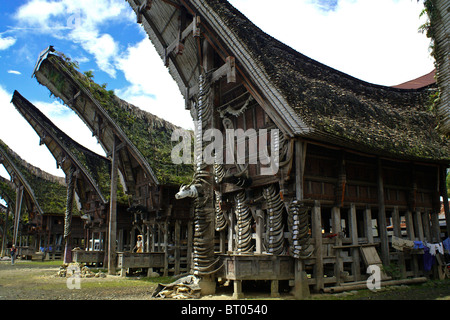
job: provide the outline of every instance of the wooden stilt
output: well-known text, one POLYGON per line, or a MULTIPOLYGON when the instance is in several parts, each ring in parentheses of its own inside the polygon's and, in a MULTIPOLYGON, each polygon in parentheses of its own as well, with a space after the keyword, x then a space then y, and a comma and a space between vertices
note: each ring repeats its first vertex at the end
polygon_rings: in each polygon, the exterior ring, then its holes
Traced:
POLYGON ((112 153, 111 179, 110 194, 110 209, 108 235, 108 274, 113 275, 116 273, 116 242, 117 220, 117 189, 118 167, 118 153, 116 147, 118 144, 117 138, 115 138, 112 153))
POLYGON ((322 231, 321 214, 321 210, 319 201, 315 201, 313 209, 312 226, 313 230, 312 231, 315 242, 315 255, 314 276, 316 280, 315 289, 319 293, 324 287, 324 278, 323 280, 324 271, 322 251, 322 231))
MULTIPOLYGON (((358 238, 357 221, 355 204, 352 203, 350 207, 349 214, 349 221, 350 237, 353 245, 359 246, 358 238)), ((360 268, 360 258, 359 249, 360 248, 356 247, 351 249, 352 257, 352 272, 354 281, 359 281, 361 277, 360 268)))

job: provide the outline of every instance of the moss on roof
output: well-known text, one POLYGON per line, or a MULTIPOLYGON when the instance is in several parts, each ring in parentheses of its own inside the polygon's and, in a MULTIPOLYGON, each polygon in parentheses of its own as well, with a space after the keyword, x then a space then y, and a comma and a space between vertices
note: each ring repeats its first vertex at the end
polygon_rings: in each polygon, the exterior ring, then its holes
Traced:
MULTIPOLYGON (((86 88, 90 91, 93 96, 100 104, 114 121, 119 128, 123 131, 147 161, 161 184, 169 184, 178 185, 189 182, 192 178, 193 170, 192 166, 183 164, 177 165, 172 162, 171 156, 172 148, 175 143, 171 141, 171 137, 174 130, 179 128, 169 122, 139 108, 117 97, 112 90, 106 90, 106 84, 99 85, 92 80, 92 74, 81 73, 77 64, 60 54, 58 55, 49 55, 48 59, 57 59, 65 65, 76 79, 86 88)), ((60 80, 62 86, 64 80, 60 80)), ((59 81, 51 81, 56 83, 59 81)))
MULTIPOLYGON (((17 168, 26 180, 32 189, 39 205, 45 214, 65 214, 67 189, 65 185, 60 177, 57 177, 43 171, 31 165, 22 159, 14 152, 0 139, 0 146, 6 153, 17 168)), ((78 215, 79 212, 74 202, 73 211, 73 215, 78 215)))
POLYGON ((430 95, 435 94, 436 88, 426 88, 418 90, 404 90, 367 83, 331 68, 305 56, 263 32, 242 14, 225 0, 205 0, 208 6, 219 15, 225 24, 236 36, 273 85, 284 97, 294 112, 309 126, 315 130, 312 136, 321 139, 333 139, 375 152, 389 154, 401 157, 448 161, 450 157, 449 141, 437 132, 437 115, 428 105, 430 95))

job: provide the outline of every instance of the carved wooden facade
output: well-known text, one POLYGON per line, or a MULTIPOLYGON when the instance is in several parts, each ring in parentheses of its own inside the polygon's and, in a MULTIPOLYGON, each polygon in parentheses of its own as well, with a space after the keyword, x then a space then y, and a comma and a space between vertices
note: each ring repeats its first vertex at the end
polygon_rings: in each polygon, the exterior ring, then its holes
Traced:
MULTIPOLYGON (((177 274, 188 271, 190 262, 189 253, 192 240, 190 229, 191 212, 189 199, 176 200, 174 196, 185 173, 170 162, 170 153, 163 154, 152 147, 169 143, 172 132, 176 127, 165 121, 145 112, 107 92, 82 74, 67 60, 50 47, 43 51, 33 74, 39 82, 48 87, 53 94, 61 99, 79 115, 96 137, 111 160, 111 177, 117 176, 120 172, 120 182, 111 178, 110 189, 108 243, 117 243, 116 247, 107 249, 110 272, 114 273, 116 268, 116 251, 133 251, 139 234, 143 236, 144 252, 165 252, 164 274, 173 273, 177 274), (118 182, 123 186, 127 199, 127 211, 128 229, 122 231, 118 228, 119 218, 116 210, 118 182), (159 142, 158 139, 167 139, 159 142), (139 126, 139 130, 134 128, 139 126)), ((184 170, 191 168, 185 166, 184 170)))
MULTIPOLYGON (((207 129, 218 129, 224 138, 228 129, 241 129, 249 134, 253 128, 258 136, 267 128, 267 154, 279 147, 279 168, 272 174, 267 174, 267 158, 252 159, 249 151, 240 164, 236 153, 232 163, 225 161, 225 152, 217 163, 198 162, 191 186, 182 188, 179 193, 194 195, 194 221, 195 227, 192 272, 202 277, 204 292, 214 291, 214 277, 224 277, 234 281, 236 295, 241 295, 241 280, 272 279, 272 288, 275 295, 279 280, 288 280, 298 293, 303 282, 319 291, 327 287, 366 279, 367 248, 376 247, 379 263, 387 265, 392 261, 399 261, 405 275, 417 277, 423 274, 417 256, 404 254, 392 249, 390 241, 392 234, 404 238, 436 241, 440 239, 438 228, 439 196, 445 194, 443 183, 449 161, 448 142, 435 131, 436 117, 425 108, 431 89, 403 90, 366 83, 321 64, 299 53, 264 33, 225 0, 184 0, 178 1, 152 0, 128 0, 130 4, 185 98, 187 108, 199 125, 200 140, 207 129), (208 244, 213 237, 216 241, 213 255, 208 244), (279 262, 269 264, 268 254, 279 262), (279 132, 272 141, 269 133, 279 132), (289 267, 279 268, 287 259, 289 267)), ((236 149, 243 143, 248 151, 259 143, 245 138, 232 142, 236 149)))

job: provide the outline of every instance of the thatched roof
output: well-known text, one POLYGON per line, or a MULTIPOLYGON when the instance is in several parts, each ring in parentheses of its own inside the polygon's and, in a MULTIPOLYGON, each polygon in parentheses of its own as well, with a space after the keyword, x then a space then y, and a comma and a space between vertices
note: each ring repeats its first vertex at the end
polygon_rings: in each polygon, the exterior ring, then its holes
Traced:
MULTIPOLYGON (((4 159, 4 165, 8 172, 13 177, 16 187, 20 185, 24 186, 24 197, 28 211, 33 211, 42 214, 64 214, 66 205, 66 186, 63 178, 57 177, 45 172, 40 169, 29 164, 13 151, 0 139, 0 154, 4 159)), ((79 212, 74 206, 74 214, 79 212)))
POLYGON ((157 184, 169 184, 178 185, 190 181, 193 171, 190 165, 176 165, 172 163, 171 156, 172 144, 171 140, 172 132, 178 127, 127 102, 117 97, 112 90, 106 90, 106 86, 97 84, 89 77, 79 71, 78 66, 67 58, 61 53, 55 53, 53 49, 46 51, 37 64, 34 74, 38 82, 48 87, 52 93, 75 111, 91 130, 107 153, 112 152, 115 135, 126 144, 126 148, 122 148, 120 166, 125 179, 127 189, 133 192, 136 181, 135 175, 132 171, 137 167, 141 167, 146 175, 157 184))
POLYGON ((225 24, 246 47, 258 65, 267 75, 269 80, 287 100, 291 108, 312 130, 311 136, 319 139, 334 140, 343 144, 354 144, 358 147, 372 150, 378 153, 393 154, 397 156, 437 160, 450 159, 449 144, 435 129, 437 122, 436 114, 427 108, 428 99, 433 90, 428 88, 420 90, 404 90, 371 84, 342 73, 305 56, 263 32, 225 0, 207 0, 206 2, 220 17, 225 24))
MULTIPOLYGON (((258 101, 278 126, 290 136, 304 137, 373 154, 398 158, 432 161, 450 161, 449 142, 435 130, 438 125, 436 113, 429 101, 436 88, 430 87, 414 90, 407 90, 371 84, 350 76, 318 62, 298 52, 262 31, 240 12, 225 0, 188 0, 182 3, 189 7, 187 11, 201 17, 201 29, 207 39, 212 41, 222 57, 230 55, 236 58, 236 68, 240 74, 262 97, 258 101)), ((154 2, 150 10, 142 14, 142 23, 156 49, 163 59, 165 52, 165 48, 176 39, 178 25, 173 17, 173 8, 169 2, 154 2)), ((197 43, 189 36, 184 43, 184 55, 169 58, 168 62, 169 70, 183 94, 194 86, 197 55, 197 43)), ((128 0, 137 13, 143 1, 128 0)))
POLYGON ((71 166, 78 170, 76 188, 80 199, 84 201, 88 188, 97 193, 99 202, 106 203, 109 196, 110 174, 110 160, 95 153, 81 145, 68 136, 54 124, 35 106, 21 95, 19 92, 15 91, 13 95, 12 102, 18 111, 29 123, 40 137, 42 143, 46 145, 66 175, 71 174, 71 166))

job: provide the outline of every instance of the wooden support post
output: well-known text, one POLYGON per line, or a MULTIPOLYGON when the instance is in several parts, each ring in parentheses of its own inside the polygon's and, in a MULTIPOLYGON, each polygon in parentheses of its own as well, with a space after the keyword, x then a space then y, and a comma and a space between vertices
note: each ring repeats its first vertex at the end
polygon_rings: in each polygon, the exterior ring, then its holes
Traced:
POLYGON ((280 297, 279 290, 279 281, 277 280, 271 280, 271 297, 280 297))
MULTIPOLYGON (((332 222, 332 232, 336 234, 335 241, 335 246, 342 246, 342 239, 341 234, 342 230, 341 223, 341 216, 339 207, 332 207, 332 217, 331 215, 332 222)), ((341 277, 343 270, 343 260, 341 256, 341 249, 332 249, 334 252, 335 257, 336 255, 336 260, 334 266, 334 273, 336 280, 336 284, 337 286, 341 284, 341 277)))
POLYGON ((368 243, 374 243, 373 233, 372 218, 371 210, 369 206, 368 205, 364 211, 364 227, 365 233, 367 240, 368 243))
POLYGON ((175 261, 175 267, 174 274, 177 275, 180 273, 180 249, 181 240, 180 242, 181 232, 181 222, 180 220, 176 220, 175 223, 175 251, 174 255, 175 261))
POLYGON ((406 225, 406 230, 408 238, 409 239, 413 240, 415 239, 414 224, 413 216, 411 211, 409 210, 407 210, 405 215, 406 225))
POLYGON ((384 187, 383 175, 382 164, 380 159, 378 159, 378 176, 377 180, 378 180, 377 184, 378 188, 378 223, 379 233, 381 244, 381 258, 384 265, 390 265, 389 256, 389 246, 387 233, 386 216, 385 206, 384 187))
MULTIPOLYGON (((398 207, 394 207, 394 209, 392 213, 393 223, 393 230, 394 236, 399 237, 397 238, 402 238, 401 229, 401 223, 399 211, 398 207)), ((403 252, 399 251, 400 252, 397 252, 398 257, 398 261, 401 272, 401 278, 406 278, 406 272, 405 257, 403 252)))
POLYGON ((228 233, 228 252, 230 252, 230 253, 234 251, 234 238, 233 240, 234 234, 234 220, 235 218, 234 209, 231 209, 231 214, 227 215, 229 216, 228 233))
MULTIPOLYGON (((294 146, 295 148, 295 185, 296 199, 300 201, 304 199, 304 187, 303 185, 304 169, 306 154, 307 144, 298 139, 297 139, 294 146)), ((294 265, 294 286, 292 291, 294 295, 297 299, 304 299, 309 297, 310 293, 307 276, 304 265, 303 261, 295 258, 294 265)))
POLYGON ((441 166, 440 175, 440 184, 441 193, 443 204, 445 215, 447 234, 449 237, 450 235, 450 209, 448 195, 446 180, 447 173, 447 169, 445 166, 441 166))
POLYGON ((233 282, 233 286, 234 290, 232 298, 235 299, 240 299, 244 298, 244 295, 242 291, 242 281, 240 280, 234 280, 233 282))
MULTIPOLYGON (((349 221, 350 237, 353 245, 359 246, 358 236, 357 223, 356 208, 353 202, 350 207, 349 214, 349 221)), ((359 247, 351 248, 352 256, 352 272, 354 281, 359 281, 361 277, 360 270, 360 260, 359 247)))
POLYGON ((318 292, 324 288, 324 278, 323 280, 324 271, 322 251, 322 232, 321 213, 321 209, 319 201, 315 200, 313 209, 312 214, 313 212, 312 223, 312 229, 313 237, 315 241, 315 256, 314 275, 316 282, 315 286, 315 290, 318 292))
POLYGON ((18 233, 19 229, 20 219, 22 208, 22 207, 24 188, 21 184, 16 190, 16 203, 14 220, 13 241, 13 245, 17 246, 18 233))
POLYGON ((188 271, 191 269, 192 263, 191 258, 192 260, 193 242, 193 222, 191 221, 190 220, 187 224, 187 238, 188 236, 187 243, 187 269, 188 271))
POLYGON ((111 181, 110 192, 110 208, 109 217, 108 240, 108 274, 113 275, 116 273, 116 243, 117 221, 117 189, 118 167, 118 153, 116 147, 119 142, 115 136, 114 141, 112 153, 111 181))
POLYGON ((63 261, 67 264, 72 262, 71 241, 72 217, 75 182, 76 177, 75 176, 75 169, 72 165, 67 176, 67 190, 66 207, 64 221, 64 240, 65 244, 64 249, 64 256, 63 261))
POLYGON ((416 233, 416 237, 418 237, 418 240, 423 241, 424 239, 424 233, 422 223, 422 213, 418 209, 415 213, 414 218, 416 233))
POLYGON ((255 250, 255 254, 260 254, 262 253, 263 245, 263 236, 264 220, 264 216, 263 211, 259 208, 257 209, 256 210, 256 239, 255 250))
MULTIPOLYGON (((409 210, 408 209, 405 216, 406 222, 406 228, 408 239, 413 240, 417 239, 416 238, 414 228, 414 222, 413 213, 409 210)), ((419 264, 417 255, 411 255, 411 264, 414 276, 417 277, 419 276, 419 264)))
POLYGON ((436 243, 441 242, 440 234, 439 215, 438 217, 439 213, 437 212, 431 212, 430 217, 431 215, 431 230, 432 236, 431 234, 432 242, 436 243))
POLYGON ((430 219, 429 217, 430 215, 428 210, 424 210, 426 211, 422 214, 422 223, 424 232, 425 240, 429 242, 433 241, 432 240, 430 228, 430 219))
POLYGON ((169 266, 168 261, 169 257, 168 248, 168 227, 169 223, 167 222, 166 222, 163 224, 164 234, 163 246, 165 255, 164 264, 164 276, 168 276, 169 266))
POLYGON ((1 250, 0 257, 2 257, 6 255, 7 238, 8 223, 10 210, 10 202, 8 202, 6 212, 3 231, 4 229, 2 240, 2 245, 1 250))

